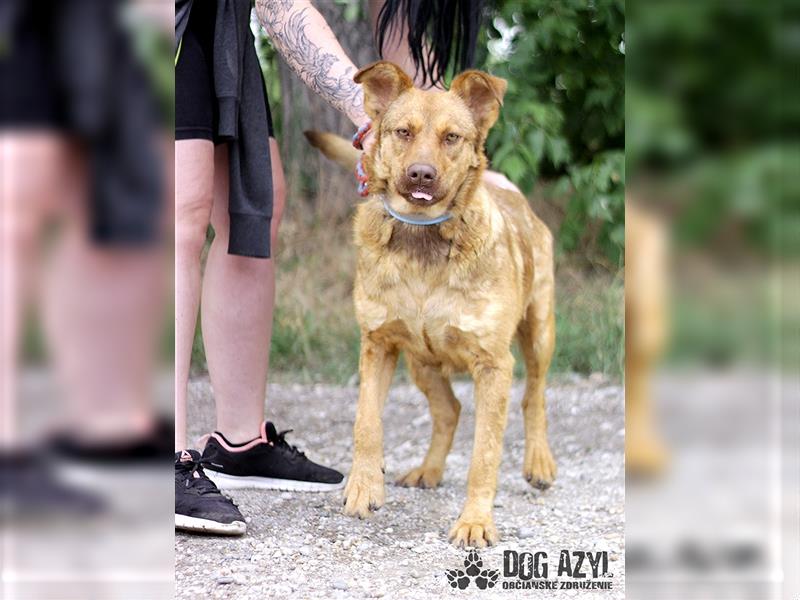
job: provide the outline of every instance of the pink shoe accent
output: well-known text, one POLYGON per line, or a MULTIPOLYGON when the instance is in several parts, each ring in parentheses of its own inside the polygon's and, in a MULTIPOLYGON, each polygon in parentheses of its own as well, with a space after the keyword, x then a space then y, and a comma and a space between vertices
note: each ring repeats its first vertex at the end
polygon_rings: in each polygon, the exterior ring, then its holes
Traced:
POLYGON ((193 460, 192 455, 186 450, 181 450, 180 462, 189 462, 193 460))
POLYGON ((272 443, 267 439, 265 423, 262 423, 260 430, 260 436, 245 444, 240 446, 231 446, 221 435, 216 432, 211 433, 206 440, 212 437, 226 450, 230 452, 244 452, 260 444, 265 443, 272 445, 272 443))

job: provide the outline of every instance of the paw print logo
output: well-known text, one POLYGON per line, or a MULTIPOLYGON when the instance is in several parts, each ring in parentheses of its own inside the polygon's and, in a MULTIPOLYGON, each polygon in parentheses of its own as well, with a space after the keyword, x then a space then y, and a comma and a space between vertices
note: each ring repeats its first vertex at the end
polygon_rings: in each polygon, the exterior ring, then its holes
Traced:
POLYGON ((459 569, 446 570, 446 576, 451 587, 461 589, 465 589, 469 586, 470 580, 463 570, 459 569))
POLYGON ((494 587, 499 577, 499 572, 496 570, 491 570, 484 569, 480 573, 474 580, 476 584, 479 589, 485 589, 494 587))
POLYGON ((468 554, 464 560, 464 569, 453 569, 445 571, 448 582, 452 588, 465 589, 469 586, 471 581, 480 589, 489 589, 495 586, 499 577, 499 571, 491 569, 484 569, 482 560, 480 556, 476 551, 472 550, 468 554))
POLYGON ((483 562, 478 553, 474 549, 468 553, 468 554, 464 561, 464 565, 466 570, 467 575, 473 578, 479 574, 483 565, 483 562))

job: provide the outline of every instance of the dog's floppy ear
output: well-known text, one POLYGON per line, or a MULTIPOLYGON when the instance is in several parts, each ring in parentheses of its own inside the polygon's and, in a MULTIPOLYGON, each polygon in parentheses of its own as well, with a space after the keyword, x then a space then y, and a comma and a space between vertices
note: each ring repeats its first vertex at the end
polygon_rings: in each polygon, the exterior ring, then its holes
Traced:
POLYGON ((477 70, 468 70, 457 76, 451 84, 450 90, 460 96, 465 102, 472 113, 478 127, 484 135, 496 121, 508 83, 502 79, 477 70))
POLYGON ((364 93, 364 105, 365 111, 373 120, 379 118, 387 108, 401 93, 413 87, 413 81, 400 67, 388 61, 378 61, 358 71, 354 77, 356 83, 362 84, 364 93))

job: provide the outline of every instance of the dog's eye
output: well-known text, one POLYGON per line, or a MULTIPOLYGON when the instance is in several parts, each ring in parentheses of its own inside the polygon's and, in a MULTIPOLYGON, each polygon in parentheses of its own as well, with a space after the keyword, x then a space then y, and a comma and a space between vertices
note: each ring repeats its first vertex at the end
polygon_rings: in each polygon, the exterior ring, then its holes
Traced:
POLYGON ((410 136, 410 131, 407 129, 403 128, 399 128, 395 130, 395 132, 397 136, 403 139, 408 139, 410 136))
POLYGON ((446 143, 451 144, 455 144, 461 137, 461 136, 455 133, 448 133, 445 137, 445 139, 446 143))

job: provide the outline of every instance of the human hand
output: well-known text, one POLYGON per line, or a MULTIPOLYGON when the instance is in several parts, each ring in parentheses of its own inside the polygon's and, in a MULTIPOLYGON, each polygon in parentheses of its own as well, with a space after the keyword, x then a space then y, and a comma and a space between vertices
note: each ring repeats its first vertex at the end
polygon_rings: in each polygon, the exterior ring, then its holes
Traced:
POLYGON ((371 128, 363 138, 361 143, 363 151, 366 154, 370 152, 376 142, 376 136, 371 128))

